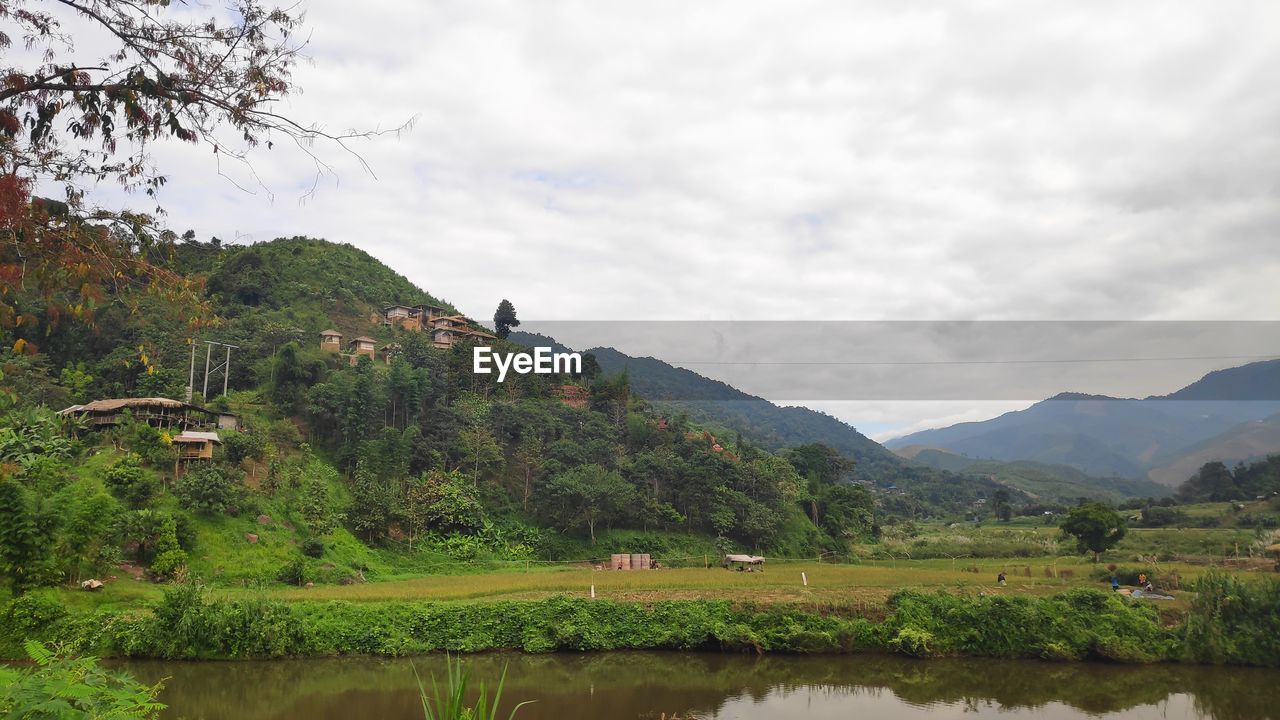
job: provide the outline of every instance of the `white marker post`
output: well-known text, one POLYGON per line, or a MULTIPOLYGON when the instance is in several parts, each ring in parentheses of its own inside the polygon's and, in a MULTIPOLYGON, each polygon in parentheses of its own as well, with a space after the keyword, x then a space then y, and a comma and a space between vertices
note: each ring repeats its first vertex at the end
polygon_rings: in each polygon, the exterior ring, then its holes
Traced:
POLYGON ((593 600, 594 599, 596 598, 596 594, 594 586, 594 584, 592 584, 590 590, 590 596, 593 600))
POLYGON ((808 583, 807 582, 807 576, 806 574, 803 570, 801 574, 802 576, 802 581, 804 586, 807 587, 808 583))

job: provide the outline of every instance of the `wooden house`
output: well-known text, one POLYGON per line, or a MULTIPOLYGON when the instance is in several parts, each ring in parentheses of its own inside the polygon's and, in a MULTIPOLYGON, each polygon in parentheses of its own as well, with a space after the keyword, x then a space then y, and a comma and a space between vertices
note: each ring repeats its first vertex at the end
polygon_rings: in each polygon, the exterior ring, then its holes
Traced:
POLYGON ((178 461, 205 460, 212 460, 214 445, 222 442, 217 432, 205 432, 188 430, 172 438, 173 444, 177 451, 178 461))
POLYGON ((497 338, 493 334, 474 328, 475 321, 464 315, 458 314, 430 318, 429 329, 433 345, 438 348, 448 349, 457 343, 466 340, 471 340, 477 342, 483 342, 497 338))
POLYGON ((412 305, 388 305, 382 309, 381 317, 384 325, 398 327, 406 330, 421 331, 429 333, 434 346, 441 349, 448 349, 458 342, 465 340, 483 342, 496 338, 492 334, 477 328, 477 323, 464 315, 454 313, 450 314, 446 308, 428 304, 412 305))
POLYGON ((355 356, 363 355, 373 359, 376 354, 376 339, 366 336, 361 336, 352 340, 348 349, 351 354, 355 356))
POLYGON ((342 348, 342 342, 343 334, 334 329, 331 329, 320 332, 320 349, 335 353, 340 353, 342 348))
POLYGON ((137 421, 145 422, 157 427, 185 429, 208 425, 222 424, 224 414, 233 428, 238 422, 238 417, 229 413, 219 413, 191 404, 166 398, 150 397, 146 398, 125 398, 97 400, 81 405, 73 405, 58 412, 60 416, 81 418, 90 428, 109 427, 121 423, 127 414, 137 421))

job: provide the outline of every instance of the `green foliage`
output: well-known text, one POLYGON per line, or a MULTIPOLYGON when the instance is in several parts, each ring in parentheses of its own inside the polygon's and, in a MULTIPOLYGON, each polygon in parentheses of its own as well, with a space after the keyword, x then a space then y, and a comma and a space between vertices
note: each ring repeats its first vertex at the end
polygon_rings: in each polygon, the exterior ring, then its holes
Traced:
POLYGON ((8 582, 13 595, 18 595, 34 587, 50 582, 54 575, 49 555, 49 540, 37 525, 34 503, 26 489, 13 479, 0 476, 0 573, 8 582))
POLYGON ((252 426, 249 430, 243 432, 235 431, 223 432, 221 436, 223 452, 227 461, 237 464, 248 458, 263 459, 267 449, 267 438, 261 430, 252 426))
POLYGON ((232 468, 215 466, 211 464, 201 464, 186 471, 175 484, 174 494, 183 508, 206 515, 226 513, 235 514, 247 499, 248 491, 242 480, 242 473, 232 468))
POLYGON ((1086 503, 1071 509, 1061 523, 1060 528, 1064 534, 1076 538, 1078 552, 1092 552, 1096 561, 1101 553, 1118 543, 1126 535, 1126 526, 1122 517, 1111 508, 1101 503, 1086 503))
MULTIPOLYGON (((491 700, 483 682, 478 685, 474 704, 469 703, 470 670, 463 668, 462 661, 446 658, 446 677, 443 691, 433 674, 431 678, 431 691, 429 695, 427 688, 415 671, 425 720, 497 720, 506 673, 505 665, 491 700)), ((521 707, 533 701, 516 704, 507 716, 508 720, 514 718, 521 707)))
POLYGON ((142 467, 140 455, 129 453, 103 474, 103 481, 116 497, 120 498, 132 509, 140 509, 148 505, 160 490, 160 484, 155 475, 142 467))
POLYGON ((513 304, 507 299, 502 299, 497 308, 493 319, 496 334, 499 338, 504 340, 508 338, 512 328, 520 326, 520 322, 517 318, 516 310, 513 304))
POLYGON ((174 462, 176 455, 169 437, 166 432, 145 422, 130 420, 126 410, 124 422, 114 431, 125 447, 135 454, 149 467, 166 469, 174 462))
POLYGON ((1220 664, 1238 664, 1280 667, 1280 581, 1272 579, 1248 580, 1215 569, 1196 581, 1196 595, 1184 625, 1182 649, 1184 658, 1197 662, 1220 664))
MULTIPOLYGON (((309 579, 307 566, 304 558, 300 555, 292 558, 282 566, 276 576, 276 579, 284 583, 299 586, 303 586, 309 579)), ((323 546, 321 546, 321 552, 323 552, 323 546)))
POLYGON ((538 505, 539 512, 556 524, 569 528, 586 528, 593 545, 595 541, 595 529, 598 524, 619 518, 633 505, 635 494, 634 488, 623 480, 617 472, 607 470, 597 465, 591 464, 577 467, 552 477, 547 482, 538 505))
POLYGON ((39 407, 13 411, 0 417, 0 463, 10 463, 25 465, 39 458, 64 459, 71 456, 73 444, 62 431, 62 422, 49 408, 39 407))
POLYGON ((9 718, 37 719, 50 718, 118 718, 122 720, 144 720, 159 717, 166 706, 157 701, 163 683, 152 686, 140 685, 129 673, 107 671, 94 657, 61 658, 39 643, 32 641, 25 644, 26 652, 34 665, 30 667, 0 667, 0 715, 9 718))
POLYGON ((1272 455, 1264 459, 1247 465, 1241 463, 1229 470, 1222 462, 1208 462, 1176 490, 1176 497, 1182 503, 1217 502, 1250 499, 1280 491, 1280 455, 1272 455))
POLYGON ((167 516, 161 522, 160 528, 155 541, 155 556, 151 563, 150 568, 153 574, 160 578, 167 580, 175 580, 185 568, 188 560, 187 553, 181 549, 177 536, 177 527, 175 519, 171 516, 167 516))
POLYGON ((483 525, 485 514, 474 487, 461 473, 454 471, 447 473, 432 471, 424 474, 410 486, 406 497, 405 514, 414 535, 420 535, 427 531, 446 533, 455 532, 473 532, 483 525))

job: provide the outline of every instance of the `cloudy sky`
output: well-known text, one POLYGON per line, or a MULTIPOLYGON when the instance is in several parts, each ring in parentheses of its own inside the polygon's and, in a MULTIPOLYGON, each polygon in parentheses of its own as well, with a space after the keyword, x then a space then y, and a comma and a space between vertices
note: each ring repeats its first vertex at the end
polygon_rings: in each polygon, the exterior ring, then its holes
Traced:
MULTIPOLYGON (((1280 298, 1280 109, 1280 4, 1273 0, 933 2, 613 2, 365 1, 309 0, 305 5, 312 40, 288 112, 332 129, 394 127, 414 118, 410 130, 356 146, 375 174, 335 147, 316 148, 335 168, 308 201, 300 199, 315 177, 305 155, 284 146, 255 158, 261 188, 235 168, 222 168, 252 193, 217 175, 215 160, 203 147, 164 147, 157 154, 173 180, 163 192, 173 226, 244 243, 300 233, 358 245, 468 313, 487 319, 500 297, 511 298, 524 319, 808 320, 1277 319, 1280 298)), ((992 414, 1011 404, 815 404, 883 437, 904 426, 992 414)))

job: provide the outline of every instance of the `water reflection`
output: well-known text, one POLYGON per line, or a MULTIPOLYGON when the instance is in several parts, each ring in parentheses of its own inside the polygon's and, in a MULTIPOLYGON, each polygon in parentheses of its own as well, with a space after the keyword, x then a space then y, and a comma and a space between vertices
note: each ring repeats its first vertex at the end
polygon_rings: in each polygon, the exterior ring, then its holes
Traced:
MULTIPOLYGON (((571 720, 577 718, 655 718, 676 713, 707 718, 848 718, 855 711, 889 719, 975 717, 1063 719, 1124 713, 1125 718, 1212 718, 1216 720, 1280 720, 1280 670, 1169 666, 1137 667, 1095 664, 1059 664, 965 659, 922 661, 880 656, 764 657, 713 654, 635 653, 578 655, 491 654, 465 657, 476 678, 495 678, 508 666, 506 698, 512 702, 535 700, 519 715, 522 720, 571 720)), ((359 658, 223 663, 121 662, 149 683, 168 676, 163 700, 171 705, 168 717, 203 720, 379 717, 398 720, 421 717, 413 671, 443 677, 443 656, 390 660, 359 658)))

